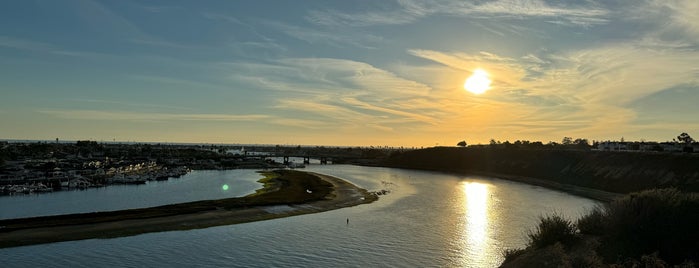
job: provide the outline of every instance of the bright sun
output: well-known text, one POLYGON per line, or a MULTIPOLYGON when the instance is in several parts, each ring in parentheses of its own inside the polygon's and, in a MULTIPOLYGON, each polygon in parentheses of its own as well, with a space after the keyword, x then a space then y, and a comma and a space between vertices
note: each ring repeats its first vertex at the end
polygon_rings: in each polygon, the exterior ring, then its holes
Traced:
POLYGON ((464 87, 466 90, 475 94, 481 94, 490 89, 491 80, 488 77, 488 73, 481 69, 476 69, 473 73, 465 82, 464 87))

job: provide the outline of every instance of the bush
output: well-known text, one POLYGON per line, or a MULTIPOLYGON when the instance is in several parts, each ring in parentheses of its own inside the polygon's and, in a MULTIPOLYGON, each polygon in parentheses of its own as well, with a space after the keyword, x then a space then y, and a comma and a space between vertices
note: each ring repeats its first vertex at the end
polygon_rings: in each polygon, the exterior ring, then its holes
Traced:
POLYGON ((620 256, 638 259, 645 255, 657 252, 657 256, 672 264, 679 264, 686 260, 697 260, 699 252, 699 233, 696 229, 699 224, 699 196, 694 193, 682 193, 674 189, 659 189, 634 193, 608 204, 604 210, 598 209, 578 222, 582 233, 591 234, 602 234, 602 251, 608 261, 614 261, 620 256))
POLYGON ((506 262, 509 260, 513 260, 518 257, 524 253, 525 253, 525 249, 505 249, 502 254, 505 259, 505 263, 506 262))
POLYGON ((594 209, 588 214, 580 218, 577 222, 577 226, 581 234, 598 235, 602 234, 604 229, 604 220, 606 216, 604 207, 599 206, 594 209))
POLYGON ((535 231, 528 233, 529 241, 529 245, 536 248, 540 248, 554 244, 558 242, 562 243, 564 245, 569 245, 577 239, 576 232, 576 226, 571 221, 564 218, 558 214, 553 214, 540 217, 540 222, 535 231))
POLYGON ((560 256, 555 258, 564 261, 574 267, 597 267, 611 265, 610 267, 694 267, 699 258, 699 200, 699 193, 683 193, 675 189, 656 189, 631 194, 595 209, 580 219, 574 224, 557 214, 541 217, 540 222, 536 229, 528 234, 529 244, 525 250, 510 250, 505 253, 504 267, 519 267, 526 263, 530 264, 537 263, 543 265, 548 256, 560 256), (566 246, 564 254, 551 254, 556 251, 554 245, 559 247, 566 246), (581 233, 576 234, 576 227, 581 233))

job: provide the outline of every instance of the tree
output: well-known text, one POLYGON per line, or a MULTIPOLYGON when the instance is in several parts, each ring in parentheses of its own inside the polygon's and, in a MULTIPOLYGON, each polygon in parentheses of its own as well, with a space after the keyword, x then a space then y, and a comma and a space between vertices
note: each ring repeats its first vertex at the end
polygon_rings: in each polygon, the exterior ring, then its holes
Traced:
POLYGON ((677 138, 678 141, 686 144, 690 144, 695 141, 691 138, 689 134, 685 132, 682 132, 677 138))
POLYGON ((564 137, 562 140, 562 144, 565 145, 569 145, 573 144, 573 139, 570 137, 564 137))
POLYGON ((576 139, 573 143, 574 144, 582 147, 587 146, 589 146, 589 143, 587 139, 580 138, 576 139))
POLYGON ((457 146, 463 147, 466 147, 467 145, 466 141, 463 140, 459 142, 458 141, 457 146))

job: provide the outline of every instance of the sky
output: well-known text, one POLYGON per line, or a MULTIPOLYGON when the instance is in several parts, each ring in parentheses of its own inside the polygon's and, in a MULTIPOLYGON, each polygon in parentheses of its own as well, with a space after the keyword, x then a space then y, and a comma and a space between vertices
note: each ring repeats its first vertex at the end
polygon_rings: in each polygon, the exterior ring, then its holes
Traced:
POLYGON ((668 141, 684 132, 699 136, 699 0, 663 0, 573 1, 513 0, 281 1, 127 1, 65 0, 61 1, 9 0, 0 2, 0 139, 71 140, 363 146, 452 146, 463 139, 472 145, 497 140, 561 141, 564 136, 594 140, 631 140, 668 141), (483 95, 464 91, 464 81, 480 68, 493 83, 483 95))

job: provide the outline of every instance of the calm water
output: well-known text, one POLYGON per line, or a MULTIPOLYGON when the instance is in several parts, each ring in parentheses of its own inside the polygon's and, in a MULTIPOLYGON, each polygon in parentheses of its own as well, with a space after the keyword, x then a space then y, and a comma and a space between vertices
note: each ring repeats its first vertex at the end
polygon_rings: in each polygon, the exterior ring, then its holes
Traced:
POLYGON ((51 215, 114 210, 148 207, 199 200, 217 199, 243 196, 255 192, 262 184, 255 182, 263 177, 254 170, 240 170, 218 171, 214 170, 202 171, 195 170, 179 178, 166 181, 151 181, 144 185, 114 185, 106 187, 72 191, 60 191, 47 194, 40 194, 5 196, 0 196, 0 219, 51 215), (224 190, 224 185, 228 185, 228 189, 224 190))
MULTIPOLYGON (((597 204, 597 202, 542 188, 498 179, 429 172, 341 165, 311 166, 308 170, 338 176, 370 190, 389 188, 392 193, 371 204, 319 213, 265 221, 196 230, 154 233, 114 239, 99 239, 0 249, 0 259, 5 267, 261 267, 492 267, 501 263, 503 249, 523 246, 525 232, 535 226, 539 215, 556 211, 575 219, 597 204)), ((254 173, 234 174, 241 171, 224 171, 211 174, 216 177, 251 176, 240 181, 250 182, 260 178, 254 173)), ((202 173, 198 180, 203 185, 214 185, 206 175, 202 173)), ((56 197, 52 202, 73 202, 56 197)), ((180 195, 176 191, 166 195, 180 195)), ((138 192, 142 188, 131 188, 138 192)), ((10 207, 19 210, 23 207, 10 207)))

